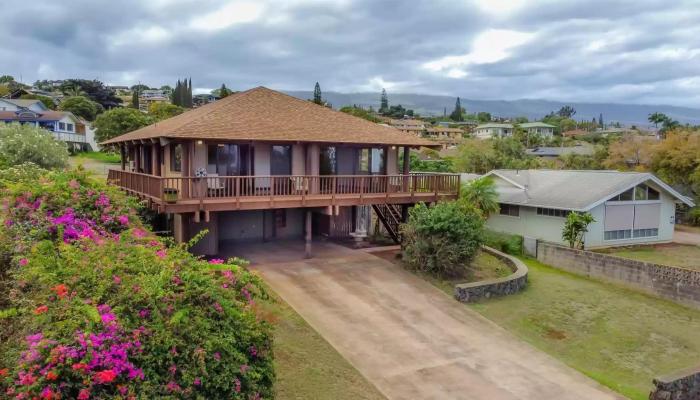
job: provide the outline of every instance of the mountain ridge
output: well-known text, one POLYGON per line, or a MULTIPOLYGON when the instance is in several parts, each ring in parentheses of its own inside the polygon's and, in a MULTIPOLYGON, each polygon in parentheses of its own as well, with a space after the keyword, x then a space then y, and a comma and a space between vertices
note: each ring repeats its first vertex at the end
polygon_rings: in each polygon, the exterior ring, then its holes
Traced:
MULTIPOLYGON (((700 109, 688 107, 665 105, 653 105, 622 103, 567 102, 563 101, 536 99, 496 100, 478 100, 466 98, 460 98, 462 106, 469 112, 489 112, 494 116, 509 118, 524 116, 531 120, 540 119, 550 112, 555 111, 565 105, 571 105, 577 112, 573 118, 577 120, 588 120, 597 119, 602 112, 605 123, 618 122, 627 126, 635 125, 639 127, 654 127, 647 119, 649 114, 656 112, 663 113, 683 124, 688 123, 694 125, 700 124, 700 109)), ((442 115, 446 108, 447 116, 454 108, 456 97, 452 96, 405 93, 388 93, 390 105, 400 104, 408 109, 412 109, 421 115, 428 116, 442 115)), ((364 107, 373 106, 376 110, 379 106, 380 93, 366 92, 345 93, 329 91, 323 93, 323 98, 337 108, 353 104, 364 107)), ((283 92, 302 99, 309 99, 313 97, 312 91, 303 91, 283 90, 283 92)))

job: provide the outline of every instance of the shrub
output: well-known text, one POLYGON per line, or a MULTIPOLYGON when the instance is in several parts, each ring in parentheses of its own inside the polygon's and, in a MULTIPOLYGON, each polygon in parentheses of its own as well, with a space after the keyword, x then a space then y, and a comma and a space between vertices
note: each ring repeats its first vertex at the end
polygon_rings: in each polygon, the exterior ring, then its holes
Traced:
POLYGON ((152 118, 135 109, 129 108, 114 108, 103 113, 97 116, 94 124, 95 130, 95 137, 98 142, 102 142, 112 138, 148 125, 153 122, 152 118))
POLYGON ((53 168, 64 167, 67 163, 69 154, 65 143, 54 138, 51 133, 44 129, 32 126, 13 123, 8 125, 0 124, 0 167, 15 166, 26 162, 30 162, 44 168, 53 168))
POLYGON ((0 174, 3 205, 0 215, 0 388, 5 396, 16 398, 68 399, 145 398, 183 398, 246 399, 272 396, 273 373, 270 325, 259 316, 255 301, 266 296, 260 280, 234 260, 201 260, 189 254, 184 246, 164 242, 145 229, 136 214, 136 204, 114 189, 95 182, 78 172, 50 172, 40 177, 0 174))
POLYGON ((483 231, 483 219, 480 213, 472 207, 456 202, 441 202, 429 208, 421 202, 410 210, 408 222, 402 226, 401 230, 403 241, 403 258, 407 266, 412 269, 429 273, 439 277, 449 277, 460 276, 466 267, 473 259, 482 243, 483 231))
POLYGON ((84 96, 72 96, 63 100, 59 106, 60 110, 70 112, 80 118, 82 118, 88 121, 93 121, 99 112, 104 111, 102 107, 97 103, 84 96))
POLYGON ((484 231, 484 244, 490 247, 501 251, 505 253, 518 256, 522 254, 523 239, 522 236, 498 232, 492 231, 488 229, 484 231))

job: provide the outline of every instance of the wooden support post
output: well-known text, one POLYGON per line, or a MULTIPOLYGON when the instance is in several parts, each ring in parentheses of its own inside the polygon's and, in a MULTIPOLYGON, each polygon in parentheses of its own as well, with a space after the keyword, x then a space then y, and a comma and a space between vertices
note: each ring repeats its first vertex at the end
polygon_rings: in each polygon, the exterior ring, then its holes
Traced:
POLYGON ((404 175, 403 182, 403 192, 407 192, 409 189, 409 180, 408 176, 410 172, 410 147, 404 145, 403 150, 403 164, 402 175, 404 175))
POLYGON ((305 218, 305 258, 311 258, 312 256, 311 250, 312 242, 312 214, 311 210, 307 210, 305 218))
POLYGON ((159 176, 160 175, 160 171, 159 170, 160 164, 158 159, 159 153, 159 144, 155 143, 152 143, 150 147, 151 147, 151 174, 159 176))
POLYGON ((126 151, 125 144, 120 144, 120 151, 121 165, 121 169, 123 172, 126 168, 126 151))

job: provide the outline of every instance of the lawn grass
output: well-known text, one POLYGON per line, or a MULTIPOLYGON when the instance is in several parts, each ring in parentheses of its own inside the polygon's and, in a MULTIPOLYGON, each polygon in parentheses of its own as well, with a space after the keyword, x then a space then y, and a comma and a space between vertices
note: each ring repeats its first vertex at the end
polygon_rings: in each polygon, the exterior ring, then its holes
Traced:
POLYGON ((118 164, 120 163, 120 155, 117 153, 112 153, 114 152, 109 153, 98 151, 94 151, 92 152, 85 152, 77 153, 76 156, 81 158, 94 160, 105 163, 118 164))
MULTIPOLYGON (((513 272, 506 264, 496 257, 480 250, 470 265, 466 268, 462 277, 451 278, 447 279, 443 278, 437 278, 427 273, 412 271, 449 295, 453 295, 455 285, 461 283, 467 283, 508 276, 513 272)), ((372 253, 376 256, 383 258, 396 264, 403 266, 401 260, 398 256, 400 250, 389 250, 372 253)))
POLYGON ((620 257, 659 264, 676 266, 700 270, 700 246, 671 243, 669 244, 663 244, 643 246, 635 246, 600 250, 604 253, 620 257))
POLYGON ((80 166, 92 173, 97 177, 106 179, 108 170, 112 168, 116 168, 120 162, 119 156, 112 153, 94 152, 82 152, 74 155, 69 158, 69 163, 71 167, 76 167, 80 166))
POLYGON ((275 366, 277 377, 275 387, 276 399, 285 400, 289 399, 346 400, 356 399, 377 400, 386 398, 370 383, 288 305, 281 299, 273 294, 274 300, 261 305, 265 313, 275 324, 274 344, 275 366))
POLYGON ((616 391, 634 400, 647 399, 652 386, 652 379, 657 376, 700 364, 700 311, 688 308, 631 290, 578 276, 549 267, 531 259, 524 259, 529 269, 529 284, 525 290, 517 294, 470 305, 470 307, 527 342, 616 391))

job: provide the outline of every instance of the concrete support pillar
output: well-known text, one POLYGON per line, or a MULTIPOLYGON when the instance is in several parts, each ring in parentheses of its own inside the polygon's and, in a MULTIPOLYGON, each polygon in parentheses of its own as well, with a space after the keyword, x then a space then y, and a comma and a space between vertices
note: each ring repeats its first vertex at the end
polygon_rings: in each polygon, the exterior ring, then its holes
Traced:
POLYGON ((305 221, 305 258, 312 258, 312 214, 311 210, 306 210, 305 221))

